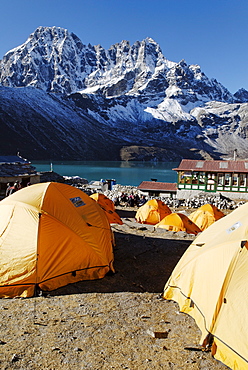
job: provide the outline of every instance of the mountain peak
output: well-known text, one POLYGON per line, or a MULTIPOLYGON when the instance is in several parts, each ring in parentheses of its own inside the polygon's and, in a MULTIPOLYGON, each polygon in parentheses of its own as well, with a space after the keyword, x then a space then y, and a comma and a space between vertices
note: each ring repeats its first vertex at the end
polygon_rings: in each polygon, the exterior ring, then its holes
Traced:
POLYGON ((241 88, 234 94, 234 98, 235 97, 237 102, 239 102, 243 103, 248 102, 248 91, 246 89, 242 88, 241 88))
POLYGON ((155 41, 154 40, 154 39, 150 37, 147 37, 143 40, 147 43, 150 44, 154 44, 158 45, 159 44, 155 41))
POLYGON ((60 27, 54 26, 51 27, 47 26, 40 26, 32 33, 31 33, 28 39, 29 40, 35 38, 33 39, 39 40, 47 36, 50 36, 52 40, 53 39, 58 38, 63 38, 69 35, 69 34, 68 30, 60 27))
POLYGON ((106 51, 101 45, 93 46, 85 46, 74 33, 70 33, 67 29, 55 26, 49 27, 39 26, 23 44, 5 55, 1 63, 1 70, 0 81, 4 86, 17 87, 33 86, 48 91, 68 94, 79 91, 96 94, 100 94, 106 97, 129 95, 141 96, 157 100, 157 94, 161 97, 175 98, 185 106, 190 102, 196 105, 211 100, 230 101, 234 98, 223 86, 216 81, 208 79, 201 71, 199 66, 188 66, 183 59, 178 63, 168 61, 164 56, 158 43, 151 37, 147 37, 142 41, 137 41, 131 46, 129 41, 125 40, 113 45, 106 51))

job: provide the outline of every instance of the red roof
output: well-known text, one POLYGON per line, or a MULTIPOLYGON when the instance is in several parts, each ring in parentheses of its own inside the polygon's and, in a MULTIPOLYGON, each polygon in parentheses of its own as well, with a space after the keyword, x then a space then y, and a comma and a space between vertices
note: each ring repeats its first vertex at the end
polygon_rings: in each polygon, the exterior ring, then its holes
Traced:
POLYGON ((143 181, 138 187, 139 190, 155 191, 172 192, 176 192, 177 190, 177 184, 175 183, 169 183, 153 181, 143 181))
POLYGON ((172 170, 181 171, 187 171, 210 172, 216 172, 220 173, 227 172, 248 173, 248 159, 247 161, 233 160, 228 161, 220 160, 195 160, 183 159, 178 167, 179 168, 175 168, 172 170))

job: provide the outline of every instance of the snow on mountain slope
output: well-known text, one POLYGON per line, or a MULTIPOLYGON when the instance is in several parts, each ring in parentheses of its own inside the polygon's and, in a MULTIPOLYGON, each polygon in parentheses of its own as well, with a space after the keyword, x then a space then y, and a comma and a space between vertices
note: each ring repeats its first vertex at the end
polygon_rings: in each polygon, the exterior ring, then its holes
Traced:
POLYGON ((50 91, 66 93, 80 89, 84 87, 83 81, 87 75, 91 73, 97 62, 94 48, 90 45, 86 46, 81 43, 77 36, 62 28, 56 27, 38 27, 29 37, 25 43, 18 47, 8 52, 3 58, 1 65, 1 82, 4 86, 17 87, 31 86, 40 88, 46 91, 50 91))
POLYGON ((77 109, 72 100, 63 99, 53 94, 48 94, 41 90, 30 87, 24 88, 12 88, 0 87, 0 97, 1 101, 0 114, 0 126, 1 130, 0 141, 1 152, 8 154, 12 154, 18 151, 30 159, 83 159, 87 160, 99 159, 108 159, 109 155, 117 156, 120 150, 115 148, 119 145, 118 138, 110 132, 101 124, 77 109))
POLYGON ((51 149, 56 157, 90 158, 98 157, 101 150, 111 147, 109 159, 119 159, 119 153, 122 146, 129 145, 155 146, 160 149, 171 147, 176 152, 180 146, 186 150, 178 156, 187 154, 192 149, 208 152, 213 156, 229 155, 235 144, 245 157, 246 119, 248 92, 242 88, 233 96, 218 80, 208 78, 197 65, 188 65, 183 59, 178 63, 170 61, 164 56, 159 45, 151 37, 131 44, 124 40, 106 50, 100 46, 84 45, 76 35, 61 27, 38 27, 28 38, 25 43, 7 53, 0 62, 1 97, 3 101, 1 118, 3 127, 7 127, 24 139, 26 133, 34 148, 36 142, 43 155, 51 149))
POLYGON ((234 150, 237 149, 239 158, 247 158, 248 121, 248 103, 238 104, 229 104, 221 102, 210 102, 203 107, 192 110, 191 114, 196 118, 198 123, 202 128, 202 132, 205 137, 205 142, 209 144, 214 149, 226 154, 226 158, 232 158, 234 150))
POLYGON ((28 86, 38 87, 46 91, 58 92, 67 94, 79 91, 83 93, 99 93, 109 98, 123 95, 140 96, 148 96, 152 100, 154 96, 162 98, 173 98, 178 100, 181 104, 185 105, 189 102, 202 102, 215 100, 232 102, 234 98, 228 90, 215 80, 207 78, 197 65, 187 65, 184 60, 178 63, 168 61, 163 55, 159 45, 151 38, 136 42, 131 46, 127 40, 111 46, 107 51, 99 45, 95 46, 85 46, 77 36, 65 29, 57 27, 38 27, 29 37, 25 43, 7 53, 1 63, 1 83, 5 86, 15 87, 28 86))

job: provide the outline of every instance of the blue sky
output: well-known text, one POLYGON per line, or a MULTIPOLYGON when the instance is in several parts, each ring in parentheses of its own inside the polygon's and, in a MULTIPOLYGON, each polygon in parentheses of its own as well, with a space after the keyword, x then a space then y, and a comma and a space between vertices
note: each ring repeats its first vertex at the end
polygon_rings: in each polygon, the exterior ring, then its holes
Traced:
POLYGON ((9 50, 25 42, 29 35, 39 26, 57 26, 65 28, 77 35, 84 44, 101 45, 107 49, 112 45, 123 40, 128 40, 132 45, 136 40, 140 41, 147 37, 153 38, 160 46, 165 57, 171 61, 178 62, 183 59, 189 64, 199 64, 203 72, 210 78, 215 78, 233 93, 242 87, 248 90, 248 0, 108 0, 65 0, 61 1, 53 0, 0 0, 1 10, 0 35, 0 59, 9 50))

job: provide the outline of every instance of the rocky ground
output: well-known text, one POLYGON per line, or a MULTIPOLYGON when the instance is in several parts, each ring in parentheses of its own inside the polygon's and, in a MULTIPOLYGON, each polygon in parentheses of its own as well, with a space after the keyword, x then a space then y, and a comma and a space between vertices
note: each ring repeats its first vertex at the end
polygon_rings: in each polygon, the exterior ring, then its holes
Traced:
POLYGON ((0 331, 0 369, 32 369, 67 370, 89 369, 93 370, 128 369, 133 370, 180 369, 223 370, 228 368, 214 359, 209 352, 203 352, 199 344, 200 332, 194 321, 190 316, 180 313, 178 306, 175 302, 162 300, 161 295, 164 286, 174 267, 194 237, 184 233, 174 233, 163 230, 155 231, 152 226, 138 225, 134 222, 135 209, 119 208, 118 212, 124 221, 124 225, 112 225, 116 241, 115 252, 115 265, 116 273, 101 280, 72 284, 52 292, 46 296, 24 299, 0 299, 1 324, 0 331))

